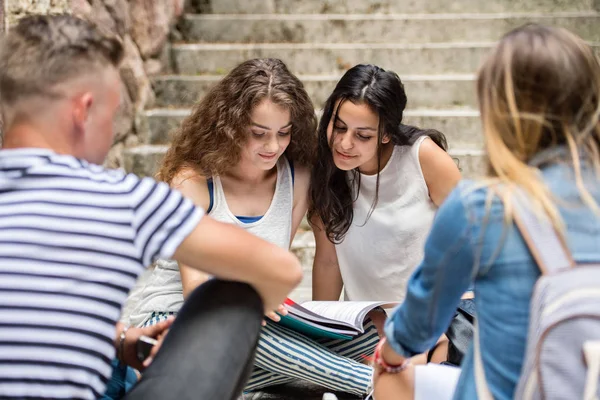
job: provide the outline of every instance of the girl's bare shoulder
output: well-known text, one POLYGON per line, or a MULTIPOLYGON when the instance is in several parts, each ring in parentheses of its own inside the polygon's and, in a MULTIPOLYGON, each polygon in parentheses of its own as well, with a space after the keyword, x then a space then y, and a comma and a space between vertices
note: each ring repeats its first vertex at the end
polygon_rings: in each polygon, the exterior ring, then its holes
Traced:
POLYGON ((188 167, 184 167, 175 174, 170 184, 172 188, 181 191, 185 196, 189 198, 197 205, 207 209, 210 203, 210 198, 207 181, 207 178, 192 168, 188 167))

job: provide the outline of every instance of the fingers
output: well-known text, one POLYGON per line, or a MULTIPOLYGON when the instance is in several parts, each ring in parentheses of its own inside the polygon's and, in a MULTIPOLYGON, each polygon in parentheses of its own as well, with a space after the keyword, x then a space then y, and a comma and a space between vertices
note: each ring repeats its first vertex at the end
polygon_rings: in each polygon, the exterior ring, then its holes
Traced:
MULTIPOLYGON (((277 309, 277 310, 266 313, 267 317, 275 322, 279 322, 281 320, 281 316, 284 316, 288 314, 288 311, 284 304, 280 304, 277 309)), ((265 326, 267 322, 263 320, 263 321, 262 325, 265 326)))
POLYGON ((160 349, 161 346, 168 332, 167 328, 160 333, 156 339, 157 339, 158 343, 152 347, 151 351, 148 357, 144 360, 142 364, 143 364, 144 368, 147 368, 152 362, 155 356, 160 349))
POLYGON ((266 316, 270 319, 275 322, 279 322, 281 319, 281 317, 274 311, 272 311, 266 314, 266 316))
POLYGON ((143 364, 144 369, 149 367, 153 360, 153 359, 155 352, 153 351, 150 356, 145 359, 142 364, 143 364))
POLYGON ((171 316, 166 320, 159 323, 143 328, 142 334, 154 338, 156 338, 166 330, 168 330, 172 324, 175 318, 171 316))
POLYGON ((282 304, 278 306, 277 310, 273 311, 271 311, 266 314, 268 318, 278 323, 281 319, 281 315, 282 316, 288 315, 288 311, 286 307, 282 304))
POLYGON ((175 319, 173 316, 169 316, 166 320, 152 326, 145 328, 149 330, 144 332, 145 335, 152 337, 158 340, 157 344, 153 346, 149 356, 143 361, 142 365, 146 368, 151 364, 155 356, 159 350, 161 346, 163 341, 167 334, 169 329, 172 325, 175 319))
POLYGON ((284 316, 288 314, 288 311, 285 305, 281 304, 281 306, 280 304, 277 310, 277 313, 284 316))

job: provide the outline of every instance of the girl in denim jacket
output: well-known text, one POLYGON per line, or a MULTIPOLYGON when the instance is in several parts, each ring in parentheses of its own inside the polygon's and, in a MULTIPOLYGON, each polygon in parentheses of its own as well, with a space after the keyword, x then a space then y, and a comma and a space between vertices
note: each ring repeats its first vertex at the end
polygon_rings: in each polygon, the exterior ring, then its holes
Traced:
POLYGON ((449 399, 477 399, 472 351, 465 357, 460 375, 450 367, 432 365, 412 367, 406 359, 431 347, 448 326, 463 292, 475 281, 475 302, 479 321, 483 366, 488 385, 495 399, 512 399, 523 363, 529 317, 529 305, 534 285, 540 273, 521 235, 511 221, 512 194, 516 187, 524 191, 537 208, 549 215, 555 227, 563 235, 578 265, 600 260, 600 156, 600 67, 592 49, 581 38, 563 29, 527 24, 505 35, 482 66, 478 76, 477 86, 488 159, 487 177, 479 183, 463 181, 450 195, 438 211, 425 246, 424 259, 410 279, 405 302, 385 324, 385 334, 376 353, 375 400, 422 398, 449 399))

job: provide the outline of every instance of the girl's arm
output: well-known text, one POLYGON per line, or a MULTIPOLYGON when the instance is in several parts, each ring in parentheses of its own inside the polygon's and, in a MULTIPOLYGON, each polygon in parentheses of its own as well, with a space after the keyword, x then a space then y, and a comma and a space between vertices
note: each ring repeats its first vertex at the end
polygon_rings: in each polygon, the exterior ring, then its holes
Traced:
POLYGON ((461 179, 461 174, 456 164, 449 154, 442 149, 431 139, 425 139, 421 144, 419 151, 419 159, 423 175, 428 188, 430 197, 434 204, 439 207, 461 179))
MULTIPOLYGON (((323 230, 320 229, 321 226, 320 221, 312 224, 316 242, 316 252, 313 267, 313 300, 338 300, 343 286, 334 245, 328 240, 323 230)), ((310 180, 310 174, 307 168, 300 167, 296 169, 294 189, 294 203, 292 219, 292 240, 302 220, 306 213, 308 205, 308 192, 310 180)))
POLYGON ((316 241, 316 249, 312 274, 312 284, 313 300, 318 301, 338 301, 342 292, 343 283, 338 262, 335 246, 327 237, 321 221, 317 216, 311 222, 316 241))
POLYGON ((286 297, 300 282, 302 278, 302 268, 297 258, 287 250, 261 239, 239 227, 229 223, 219 222, 205 215, 195 228, 183 241, 175 252, 173 259, 226 280, 234 280, 247 283, 253 286, 262 298, 267 313, 277 310, 286 297))
MULTIPOLYGON (((180 191, 197 205, 207 210, 210 204, 210 198, 208 190, 207 181, 205 177, 201 176, 191 169, 184 169, 175 176, 170 186, 180 191)), ((196 288, 210 278, 208 274, 180 263, 179 263, 184 299, 196 288)))
POLYGON ((467 215, 467 209, 462 200, 461 188, 459 185, 450 195, 438 211, 425 246, 423 260, 414 272, 408 282, 405 300, 387 321, 385 327, 388 349, 384 348, 383 357, 388 363, 393 364, 405 357, 410 357, 426 351, 431 348, 446 330, 463 294, 471 285, 473 281, 475 258, 471 237, 478 237, 467 215))
POLYGON ((292 242, 302 220, 306 213, 308 205, 308 192, 310 180, 310 174, 308 168, 301 166, 296 166, 295 170, 294 187, 294 196, 292 216, 292 227, 290 239, 292 242))

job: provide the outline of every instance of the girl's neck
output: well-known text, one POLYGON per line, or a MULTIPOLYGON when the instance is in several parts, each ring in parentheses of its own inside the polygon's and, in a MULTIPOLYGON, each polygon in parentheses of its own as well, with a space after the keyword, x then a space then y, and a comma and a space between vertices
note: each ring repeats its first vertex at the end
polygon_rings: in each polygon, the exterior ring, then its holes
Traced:
POLYGON ((277 170, 276 166, 270 170, 264 170, 257 168, 251 164, 241 161, 228 171, 225 175, 237 181, 254 185, 262 183, 270 179, 277 170))
POLYGON ((374 175, 381 171, 386 166, 390 159, 393 153, 394 147, 393 143, 389 142, 389 143, 381 145, 383 146, 380 165, 378 169, 377 161, 377 157, 359 167, 359 173, 366 175, 374 175))

